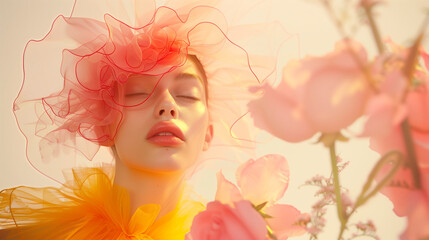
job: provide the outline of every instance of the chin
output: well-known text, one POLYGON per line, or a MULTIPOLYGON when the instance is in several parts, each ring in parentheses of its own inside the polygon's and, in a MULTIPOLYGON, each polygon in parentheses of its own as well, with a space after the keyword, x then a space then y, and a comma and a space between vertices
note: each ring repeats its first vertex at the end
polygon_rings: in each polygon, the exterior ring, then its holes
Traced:
POLYGON ((189 163, 185 163, 184 158, 178 158, 173 155, 174 156, 160 156, 153 158, 155 161, 142 167, 147 171, 155 173, 178 173, 186 171, 190 166, 189 163))

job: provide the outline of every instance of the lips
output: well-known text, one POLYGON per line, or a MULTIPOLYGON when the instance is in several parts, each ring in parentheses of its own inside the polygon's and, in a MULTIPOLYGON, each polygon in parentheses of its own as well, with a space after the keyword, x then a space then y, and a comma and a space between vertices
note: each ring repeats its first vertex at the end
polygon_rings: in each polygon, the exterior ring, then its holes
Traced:
POLYGON ((146 139, 150 142, 156 145, 163 146, 176 146, 182 144, 185 140, 185 138, 183 132, 174 124, 175 123, 162 121, 163 122, 159 122, 152 127, 148 133, 146 139))

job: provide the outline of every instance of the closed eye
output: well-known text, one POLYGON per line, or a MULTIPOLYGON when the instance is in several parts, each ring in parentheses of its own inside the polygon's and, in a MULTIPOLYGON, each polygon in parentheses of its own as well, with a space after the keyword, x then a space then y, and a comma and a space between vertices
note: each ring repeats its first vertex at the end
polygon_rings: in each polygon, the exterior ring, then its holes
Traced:
POLYGON ((177 95, 178 99, 179 98, 195 101, 200 101, 201 99, 197 97, 193 96, 185 95, 177 95))
POLYGON ((143 96, 147 96, 150 94, 148 93, 141 92, 139 93, 133 93, 125 94, 125 97, 130 97, 143 96))

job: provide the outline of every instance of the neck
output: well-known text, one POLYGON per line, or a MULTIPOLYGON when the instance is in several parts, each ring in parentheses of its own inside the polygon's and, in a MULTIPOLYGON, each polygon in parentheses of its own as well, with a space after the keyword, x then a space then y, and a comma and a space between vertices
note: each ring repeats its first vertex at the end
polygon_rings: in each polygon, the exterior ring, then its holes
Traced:
POLYGON ((168 174, 150 172, 132 168, 128 166, 118 159, 116 162, 114 183, 127 189, 130 194, 130 198, 131 216, 141 205, 148 204, 159 204, 161 208, 158 218, 175 209, 180 198, 183 188, 183 174, 174 173, 168 174))

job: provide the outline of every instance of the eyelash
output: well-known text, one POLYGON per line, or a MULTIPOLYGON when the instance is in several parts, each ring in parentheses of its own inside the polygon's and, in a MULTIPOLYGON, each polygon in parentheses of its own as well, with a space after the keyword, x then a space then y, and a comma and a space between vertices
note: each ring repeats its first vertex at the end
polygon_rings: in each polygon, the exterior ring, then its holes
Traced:
POLYGON ((177 95, 178 98, 182 98, 191 100, 196 101, 200 101, 200 98, 192 96, 182 95, 177 95))
MULTIPOLYGON (((201 99, 197 97, 185 95, 177 95, 176 97, 189 100, 196 101, 200 101, 201 99)), ((147 96, 150 94, 146 93, 133 93, 129 94, 126 94, 125 97, 130 97, 143 96, 147 96)))

